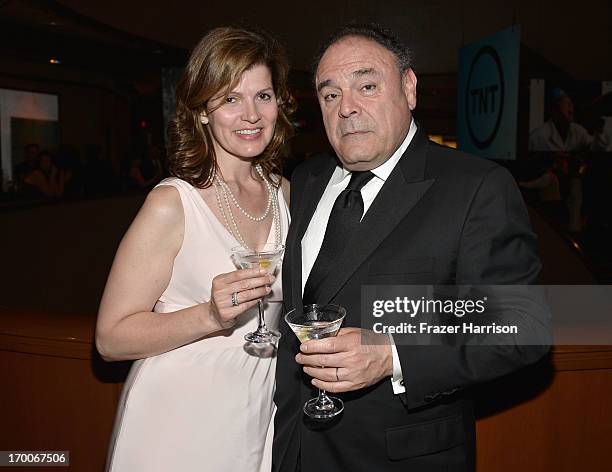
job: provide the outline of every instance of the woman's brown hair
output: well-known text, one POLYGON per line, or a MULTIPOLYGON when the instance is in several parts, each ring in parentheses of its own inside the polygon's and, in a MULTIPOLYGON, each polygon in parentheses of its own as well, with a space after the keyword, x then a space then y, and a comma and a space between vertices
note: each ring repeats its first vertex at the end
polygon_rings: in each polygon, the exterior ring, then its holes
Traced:
POLYGON ((262 64, 269 68, 278 105, 278 116, 272 140, 261 155, 256 157, 252 163, 261 165, 267 178, 272 174, 281 174, 283 157, 282 148, 294 131, 288 117, 295 109, 295 102, 286 87, 289 67, 284 48, 268 34, 230 27, 215 28, 204 36, 194 49, 177 87, 176 97, 177 101, 175 117, 169 125, 170 144, 168 157, 170 174, 180 178, 199 188, 210 187, 217 168, 212 135, 206 126, 201 123, 200 116, 206 109, 209 100, 222 94, 227 95, 237 86, 243 73, 256 65, 262 64))

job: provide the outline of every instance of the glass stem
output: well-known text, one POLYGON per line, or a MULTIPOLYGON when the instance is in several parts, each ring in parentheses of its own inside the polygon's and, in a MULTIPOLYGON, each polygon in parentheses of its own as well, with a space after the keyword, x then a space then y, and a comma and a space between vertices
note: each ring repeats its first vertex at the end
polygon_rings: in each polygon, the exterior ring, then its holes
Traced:
POLYGON ((259 299, 258 302, 258 327, 257 331, 260 332, 266 332, 268 331, 265 323, 264 314, 263 299, 259 299))
POLYGON ((317 402, 316 407, 321 410, 328 410, 333 407, 333 403, 331 399, 327 396, 326 391, 321 389, 317 389, 319 390, 317 402))

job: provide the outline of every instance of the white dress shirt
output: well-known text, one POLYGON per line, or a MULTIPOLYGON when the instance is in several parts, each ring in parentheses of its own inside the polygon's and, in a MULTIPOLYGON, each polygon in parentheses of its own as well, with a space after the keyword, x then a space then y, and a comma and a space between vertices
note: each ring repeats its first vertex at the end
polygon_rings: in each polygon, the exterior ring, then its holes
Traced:
MULTIPOLYGON (((301 242, 302 260, 302 295, 307 280, 321 248, 329 218, 335 201, 340 194, 349 184, 351 172, 338 165, 333 173, 321 198, 301 242)), ((370 170, 375 175, 361 190, 364 207, 364 216, 410 143, 416 133, 417 128, 413 119, 407 136, 399 147, 390 158, 377 168, 370 170)), ((404 393, 403 378, 397 350, 391 335, 389 335, 393 357, 393 375, 391 380, 394 394, 404 393)))

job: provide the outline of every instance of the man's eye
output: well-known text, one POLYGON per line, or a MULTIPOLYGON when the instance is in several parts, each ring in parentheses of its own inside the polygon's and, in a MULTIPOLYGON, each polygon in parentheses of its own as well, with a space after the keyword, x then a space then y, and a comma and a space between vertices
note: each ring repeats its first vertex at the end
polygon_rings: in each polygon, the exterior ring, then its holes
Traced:
POLYGON ((372 92, 376 89, 376 85, 374 84, 367 84, 363 86, 362 89, 363 90, 367 92, 372 92))
POLYGON ((323 97, 325 101, 331 101, 337 98, 337 94, 333 93, 327 93, 329 94, 325 94, 323 97))

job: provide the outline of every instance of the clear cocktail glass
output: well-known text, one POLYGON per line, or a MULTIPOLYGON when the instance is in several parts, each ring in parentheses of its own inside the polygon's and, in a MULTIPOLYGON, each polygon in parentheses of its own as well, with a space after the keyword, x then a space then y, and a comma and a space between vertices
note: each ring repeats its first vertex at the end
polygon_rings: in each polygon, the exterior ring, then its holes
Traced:
MULTIPOLYGON (((235 247, 231 249, 233 262, 238 268, 243 269, 255 268, 264 269, 270 274, 274 275, 282 259, 284 251, 284 245, 271 243, 266 243, 254 249, 245 248, 241 246, 235 247)), ((258 326, 256 331, 247 333, 244 338, 245 340, 255 344, 268 343, 276 344, 281 336, 279 332, 274 330, 268 329, 265 323, 264 312, 263 299, 258 299, 258 326)))
MULTIPOLYGON (((336 336, 346 314, 345 308, 337 305, 324 305, 312 304, 292 310, 285 315, 285 320, 302 343, 312 339, 321 339, 336 336)), ((304 404, 303 411, 308 417, 320 420, 330 419, 341 413, 345 406, 340 398, 328 396, 324 390, 319 389, 318 396, 309 400, 304 404)))

